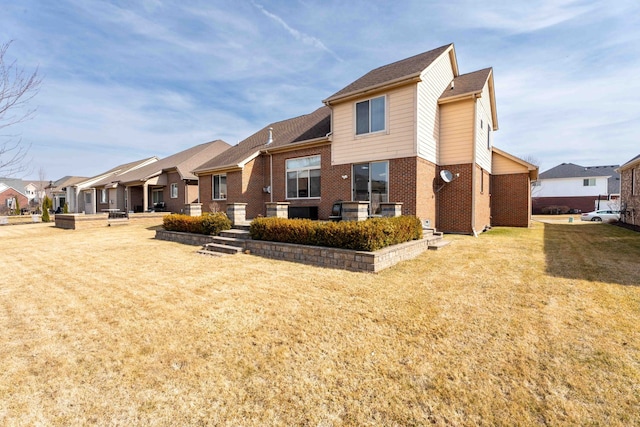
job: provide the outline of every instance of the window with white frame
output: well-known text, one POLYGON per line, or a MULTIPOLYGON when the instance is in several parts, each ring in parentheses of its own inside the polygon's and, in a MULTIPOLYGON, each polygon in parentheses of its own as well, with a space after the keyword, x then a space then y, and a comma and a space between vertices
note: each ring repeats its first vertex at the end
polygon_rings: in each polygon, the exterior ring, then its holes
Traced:
POLYGON ((227 199, 227 191, 226 174, 221 174, 217 175, 212 175, 212 199, 216 200, 227 199))
POLYGON ((106 204, 107 202, 107 196, 108 190, 106 189, 101 189, 101 202, 102 204, 106 204))
POLYGON ((170 197, 173 198, 177 198, 178 196, 178 184, 176 183, 172 183, 170 187, 170 197))
POLYGON ((286 160, 286 193, 288 199, 297 198, 311 198, 320 197, 321 193, 321 180, 320 175, 321 159, 320 155, 286 160))
POLYGON ((583 186, 595 186, 596 184, 596 179, 594 178, 588 178, 583 180, 583 186))
POLYGON ((356 127, 356 135, 360 135, 383 131, 386 129, 386 96, 381 96, 360 102, 355 103, 356 127))

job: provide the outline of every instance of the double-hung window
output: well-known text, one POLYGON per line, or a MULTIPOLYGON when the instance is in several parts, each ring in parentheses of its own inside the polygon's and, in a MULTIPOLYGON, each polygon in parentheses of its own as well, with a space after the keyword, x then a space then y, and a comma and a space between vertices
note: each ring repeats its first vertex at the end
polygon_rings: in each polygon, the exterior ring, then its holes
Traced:
POLYGON ((321 193, 320 177, 321 155, 286 160, 286 172, 287 198, 311 198, 320 197, 321 193))
POLYGON ((385 130, 386 124, 386 97, 381 95, 380 97, 372 98, 355 104, 356 124, 356 135, 360 135, 383 131, 385 130))
POLYGON ((173 198, 177 198, 178 196, 178 184, 176 183, 172 183, 170 187, 170 197, 173 198))
POLYGON ((226 174, 220 174, 218 175, 213 175, 212 180, 212 199, 215 200, 227 199, 227 191, 226 174))

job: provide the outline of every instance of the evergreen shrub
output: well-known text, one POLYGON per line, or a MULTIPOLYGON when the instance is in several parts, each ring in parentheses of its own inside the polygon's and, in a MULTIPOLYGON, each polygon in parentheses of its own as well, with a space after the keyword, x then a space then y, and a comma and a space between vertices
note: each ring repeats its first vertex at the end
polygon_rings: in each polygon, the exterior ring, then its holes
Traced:
POLYGON ((375 218, 364 221, 319 222, 306 219, 257 218, 252 221, 250 228, 251 239, 279 242, 339 248, 366 251, 374 251, 389 246, 422 238, 422 225, 419 219, 413 216, 401 216, 389 218, 375 218))
POLYGON ((218 235, 221 231, 231 229, 231 221, 224 212, 217 212, 215 213, 203 213, 200 217, 195 217, 179 214, 173 214, 164 216, 163 221, 163 226, 165 230, 170 231, 183 232, 208 235, 218 235))

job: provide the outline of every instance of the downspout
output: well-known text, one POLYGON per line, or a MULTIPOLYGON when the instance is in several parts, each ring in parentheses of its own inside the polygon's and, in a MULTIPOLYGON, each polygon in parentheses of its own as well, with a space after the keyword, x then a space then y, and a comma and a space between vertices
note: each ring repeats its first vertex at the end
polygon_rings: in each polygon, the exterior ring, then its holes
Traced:
MULTIPOLYGON (((269 168, 270 166, 269 175, 270 173, 269 186, 270 201, 272 204, 273 200, 273 166, 272 155, 267 148, 264 152, 270 156, 270 163, 269 168)), ((266 143, 267 146, 271 144, 273 141, 273 128, 269 126, 268 131, 268 140, 266 143)))
POLYGON ((472 138, 473 142, 472 153, 472 191, 471 204, 472 202, 471 211, 471 229, 474 237, 478 237, 478 234, 475 228, 476 196, 476 147, 477 143, 476 139, 477 127, 477 97, 474 93, 473 100, 474 104, 473 113, 473 127, 472 138))

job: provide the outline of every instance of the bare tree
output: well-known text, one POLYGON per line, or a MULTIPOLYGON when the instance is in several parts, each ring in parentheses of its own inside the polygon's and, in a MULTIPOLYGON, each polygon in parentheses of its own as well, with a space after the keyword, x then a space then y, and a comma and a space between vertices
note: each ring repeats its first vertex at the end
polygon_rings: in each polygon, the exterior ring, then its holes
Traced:
MULTIPOLYGON (((35 114, 35 108, 29 108, 28 104, 39 91, 42 80, 39 76, 37 67, 32 73, 26 72, 24 68, 18 66, 17 61, 8 59, 6 54, 12 42, 11 41, 0 45, 0 131, 29 119, 35 114)), ((0 176, 11 176, 26 169, 24 162, 30 147, 23 145, 22 140, 19 136, 10 134, 0 136, 4 140, 0 142, 0 176)))
MULTIPOLYGON (((538 167, 539 170, 541 166, 541 161, 536 157, 532 155, 529 155, 522 157, 522 161, 523 160, 533 165, 538 167)), ((540 182, 538 181, 532 181, 531 184, 531 195, 535 197, 537 192, 539 192, 540 188, 540 182)))

